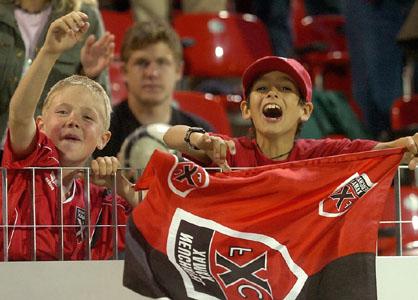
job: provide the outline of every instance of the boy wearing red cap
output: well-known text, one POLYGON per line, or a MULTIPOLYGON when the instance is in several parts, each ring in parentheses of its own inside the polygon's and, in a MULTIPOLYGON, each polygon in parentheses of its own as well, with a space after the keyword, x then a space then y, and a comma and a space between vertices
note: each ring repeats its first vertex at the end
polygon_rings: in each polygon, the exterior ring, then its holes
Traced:
POLYGON ((310 77, 306 70, 300 63, 293 59, 274 56, 268 56, 259 59, 249 66, 244 73, 242 79, 244 99, 241 104, 242 118, 252 121, 254 137, 245 137, 233 138, 205 133, 202 129, 178 125, 168 130, 164 137, 164 141, 171 148, 177 149, 207 166, 214 164, 227 171, 232 167, 252 167, 270 164, 372 150, 396 147, 403 147, 407 150, 404 161, 409 163, 409 168, 414 169, 418 161, 415 157, 418 150, 418 134, 385 143, 368 140, 328 139, 296 139, 301 127, 309 118, 313 110, 312 95, 312 85, 310 77))

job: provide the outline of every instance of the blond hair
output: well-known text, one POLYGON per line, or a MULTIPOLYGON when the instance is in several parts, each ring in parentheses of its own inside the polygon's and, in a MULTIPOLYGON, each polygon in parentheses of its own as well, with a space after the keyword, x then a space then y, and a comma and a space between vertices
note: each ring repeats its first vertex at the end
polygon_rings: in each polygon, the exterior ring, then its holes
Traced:
POLYGON ((59 81, 51 88, 46 97, 42 109, 43 114, 50 104, 54 95, 60 90, 66 87, 73 86, 82 86, 86 88, 97 100, 101 100, 104 108, 105 114, 103 117, 104 129, 108 130, 110 126, 110 121, 112 110, 109 97, 104 89, 100 84, 93 80, 85 76, 77 75, 73 75, 59 81))

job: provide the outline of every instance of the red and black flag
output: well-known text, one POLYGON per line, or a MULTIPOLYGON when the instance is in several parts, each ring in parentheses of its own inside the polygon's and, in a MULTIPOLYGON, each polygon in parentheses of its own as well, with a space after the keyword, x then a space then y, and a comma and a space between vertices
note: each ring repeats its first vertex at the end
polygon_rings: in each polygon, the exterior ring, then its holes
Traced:
POLYGON ((186 299, 376 299, 375 257, 378 222, 382 213, 387 192, 402 154, 400 149, 366 152, 293 162, 225 173, 208 174, 203 168, 190 161, 181 162, 173 155, 155 152, 137 185, 138 189, 148 190, 146 197, 133 212, 127 233, 124 275, 124 285, 142 295, 155 298, 186 299))

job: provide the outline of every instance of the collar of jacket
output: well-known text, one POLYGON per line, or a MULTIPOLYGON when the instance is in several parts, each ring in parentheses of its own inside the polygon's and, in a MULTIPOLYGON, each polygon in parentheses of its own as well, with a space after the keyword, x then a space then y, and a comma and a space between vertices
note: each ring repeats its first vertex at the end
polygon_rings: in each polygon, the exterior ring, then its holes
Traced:
POLYGON ((4 23, 11 27, 16 28, 18 27, 17 23, 14 16, 14 9, 15 7, 13 3, 12 2, 8 3, 1 3, 0 1, 0 23, 4 23))

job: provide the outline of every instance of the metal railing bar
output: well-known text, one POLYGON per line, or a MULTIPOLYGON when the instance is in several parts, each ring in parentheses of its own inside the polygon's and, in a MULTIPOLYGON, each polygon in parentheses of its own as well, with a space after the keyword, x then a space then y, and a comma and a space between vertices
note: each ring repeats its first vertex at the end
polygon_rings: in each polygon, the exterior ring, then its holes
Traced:
POLYGON ((33 261, 37 261, 37 253, 36 255, 37 250, 36 241, 37 243, 36 236, 36 203, 35 194, 36 186, 35 188, 36 178, 36 170, 34 167, 32 170, 32 187, 31 191, 32 205, 31 209, 32 211, 32 218, 31 222, 33 225, 32 237, 33 247, 33 261))
POLYGON ((59 222, 59 226, 58 247, 58 257, 60 261, 64 260, 64 229, 63 208, 63 199, 65 199, 65 193, 63 190, 63 168, 59 169, 58 176, 57 185, 59 193, 59 198, 60 200, 58 204, 58 210, 57 214, 58 214, 57 218, 59 222))
POLYGON ((114 260, 118 259, 119 254, 118 251, 118 226, 117 228, 118 220, 117 212, 116 193, 117 189, 116 178, 116 174, 114 174, 112 183, 113 183, 112 194, 112 220, 113 230, 112 234, 113 238, 113 258, 114 260))
POLYGON ((90 177, 90 168, 86 168, 84 174, 84 190, 85 212, 87 229, 86 226, 82 226, 82 228, 83 232, 86 228, 87 233, 86 248, 86 254, 85 259, 87 260, 91 260, 91 242, 92 240, 90 236, 91 221, 90 208, 90 177))
POLYGON ((400 181, 400 168, 398 168, 395 174, 394 178, 394 182, 395 204, 395 219, 397 223, 395 223, 396 225, 396 255, 398 256, 402 256, 402 223, 401 202, 400 181))
POLYGON ((2 223, 4 227, 3 232, 3 251, 4 255, 3 259, 4 261, 8 261, 8 246, 9 242, 8 237, 9 232, 8 221, 8 196, 7 192, 8 188, 7 175, 7 169, 5 168, 1 168, 2 180, 2 223))

